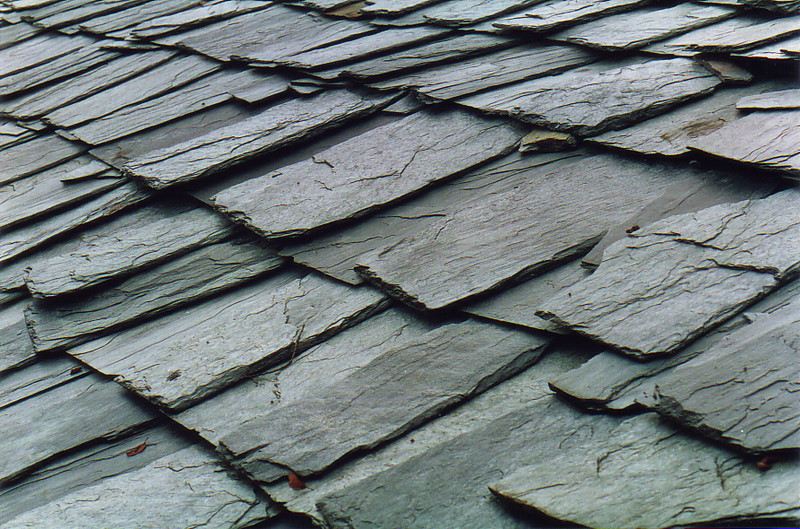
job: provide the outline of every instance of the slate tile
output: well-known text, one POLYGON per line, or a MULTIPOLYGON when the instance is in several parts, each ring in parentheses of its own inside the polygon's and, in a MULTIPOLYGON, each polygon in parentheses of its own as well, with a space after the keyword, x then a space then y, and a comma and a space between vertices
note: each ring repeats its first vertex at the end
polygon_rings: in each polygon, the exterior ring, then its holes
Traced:
POLYGON ((538 126, 583 135, 590 135, 622 127, 661 113, 673 106, 709 93, 719 84, 719 80, 704 68, 689 60, 680 58, 667 60, 631 60, 585 66, 557 75, 518 83, 461 99, 460 104, 488 112, 512 116, 538 126))
POLYGON ((163 16, 146 21, 142 21, 130 30, 130 35, 135 38, 150 39, 171 33, 185 31, 191 28, 230 18, 261 9, 268 8, 270 4, 262 1, 242 0, 234 1, 227 0, 205 5, 196 5, 176 13, 163 16))
POLYGON ((512 11, 518 10, 526 6, 538 3, 542 0, 449 0, 418 9, 404 16, 403 19, 410 19, 407 23, 428 23, 452 27, 468 26, 485 21, 512 11))
POLYGON ((361 10, 365 13, 376 15, 398 14, 423 7, 427 5, 436 3, 439 0, 372 0, 361 10))
POLYGON ((435 195, 421 199, 422 206, 414 209, 414 203, 387 212, 379 222, 392 222, 394 217, 401 217, 395 225, 380 226, 381 241, 365 222, 349 241, 369 241, 364 245, 340 243, 335 262, 345 261, 342 254, 353 257, 357 271, 393 296, 416 307, 430 309, 447 307, 475 295, 501 288, 550 269, 583 253, 594 245, 606 230, 627 218, 645 202, 656 198, 677 181, 694 182, 704 179, 704 175, 689 168, 680 169, 605 155, 588 156, 577 153, 533 156, 514 155, 475 172, 435 195))
POLYGON ((766 9, 772 11, 783 14, 795 14, 800 13, 800 3, 796 0, 742 0, 743 5, 766 9))
POLYGON ((5 374, 0 379, 0 409, 4 409, 27 399, 33 398, 44 392, 66 383, 73 379, 85 376, 86 372, 81 369, 74 373, 72 369, 79 365, 73 359, 61 357, 43 358, 36 363, 22 369, 5 374))
POLYGON ((438 113, 421 112, 371 130, 316 154, 310 158, 247 181, 225 190, 213 197, 214 207, 236 222, 243 224, 263 237, 274 238, 298 235, 335 223, 356 218, 424 189, 437 182, 453 176, 512 150, 523 134, 522 129, 513 124, 480 118, 462 111, 447 111, 438 113))
POLYGON ((143 24, 155 18, 173 13, 197 5, 199 0, 157 0, 131 6, 126 9, 109 13, 105 15, 97 16, 79 23, 79 28, 86 32, 118 38, 130 38, 131 27, 143 24), (123 31, 126 27, 129 31, 123 31))
POLYGON ((371 86, 382 89, 412 89, 433 100, 447 100, 459 98, 486 89, 514 82, 564 71, 593 61, 595 57, 579 49, 562 46, 525 45, 473 58, 404 75, 397 78, 375 83, 371 86))
POLYGON ((144 3, 145 0, 100 0, 89 3, 81 2, 64 2, 58 3, 59 7, 51 12, 38 13, 35 15, 22 15, 23 19, 33 22, 37 25, 51 29, 73 24, 112 12, 121 10, 139 4, 144 3))
POLYGON ((0 376, 9 370, 17 369, 36 362, 35 351, 25 324, 23 311, 26 300, 18 300, 0 306, 0 376))
POLYGON ((50 87, 42 88, 31 94, 26 94, 0 103, 4 111, 9 115, 20 119, 36 117, 40 116, 83 98, 93 95, 103 90, 107 87, 127 80, 174 57, 174 53, 166 51, 155 51, 144 54, 135 54, 128 56, 123 56, 86 73, 58 83, 50 87))
POLYGON ((635 357, 672 353, 766 294, 800 268, 797 249, 799 223, 795 207, 800 195, 794 188, 763 199, 714 206, 693 214, 677 215, 655 223, 610 246, 606 251, 603 262, 593 275, 556 296, 537 314, 635 357))
POLYGON ((793 60, 800 56, 800 35, 781 40, 753 48, 747 51, 734 54, 735 56, 774 60, 793 60))
POLYGON ((224 126, 198 138, 148 153, 126 163, 123 167, 124 172, 143 179, 149 186, 159 189, 179 183, 188 182, 219 171, 254 156, 262 154, 318 134, 351 119, 357 118, 379 109, 381 105, 390 103, 390 98, 372 96, 362 97, 348 91, 329 91, 312 98, 293 100, 277 105, 229 126, 224 126))
POLYGON ((125 325, 168 312, 194 301, 207 298, 279 267, 284 263, 274 252, 259 245, 240 240, 232 240, 207 246, 162 264, 96 292, 84 294, 78 299, 49 302, 35 301, 27 309, 26 318, 32 338, 38 351, 75 346, 125 325))
POLYGON ((117 375, 117 381, 155 403, 173 410, 183 409, 260 370, 283 361, 381 309, 384 303, 382 296, 371 289, 354 289, 316 276, 287 271, 241 289, 226 293, 204 303, 72 349, 70 353, 103 373, 117 375))
POLYGON ((4 121, 0 123, 0 150, 5 148, 31 139, 35 136, 34 132, 24 127, 22 127, 10 121, 4 121))
POLYGON ((339 382, 245 422, 241 427, 219 440, 223 450, 234 455, 236 463, 259 481, 274 481, 286 475, 282 468, 288 468, 303 476, 321 472, 349 454, 371 448, 413 428, 461 401, 505 379, 535 362, 547 342, 537 337, 487 324, 467 321, 446 325, 419 336, 411 336, 350 373, 339 382))
POLYGON ((25 400, 0 411, 0 423, 6 433, 0 443, 3 453, 15 455, 0 461, 0 483, 4 483, 66 451, 100 439, 112 439, 155 419, 156 415, 146 407, 134 401, 126 391, 117 384, 102 380, 98 375, 89 375, 52 389, 34 398, 25 400))
POLYGON ((493 23, 497 28, 540 32, 548 31, 582 22, 586 22, 617 13, 627 11, 647 3, 647 0, 549 0, 507 18, 503 18, 493 23))
POLYGON ((762 518, 792 518, 800 512, 796 491, 800 483, 800 474, 795 461, 780 462, 767 472, 760 471, 753 462, 743 460, 734 453, 686 436, 662 423, 651 413, 626 420, 604 440, 575 450, 558 451, 509 473, 490 486, 498 495, 538 510, 554 518, 580 524, 585 527, 658 528, 717 522, 727 523, 762 518))
POLYGON ((736 108, 742 110, 755 110, 796 109, 800 108, 800 89, 790 89, 784 90, 744 96, 736 102, 736 108))
POLYGON ((10 147, 3 150, 0 156, 0 185, 7 184, 57 165, 79 155, 84 149, 78 145, 54 135, 47 134, 10 147))
POLYGON ((0 26, 0 50, 10 47, 33 37, 39 33, 41 29, 26 23, 17 23, 15 24, 9 24, 0 26))
POLYGON ((46 121, 56 126, 69 128, 109 114, 124 106, 144 101, 165 93, 172 89, 180 87, 194 80, 213 72, 219 68, 218 64, 204 58, 192 56, 173 59, 166 63, 140 73, 135 77, 91 96, 48 113, 45 117, 46 121))
POLYGON ((686 32, 690 30, 730 18, 736 15, 737 11, 726 7, 709 5, 699 5, 685 3, 665 8, 645 8, 603 18, 599 20, 578 25, 548 36, 550 39, 569 42, 580 45, 610 51, 633 49, 686 32))
POLYGON ((172 202, 168 204, 153 204, 122 215, 101 226, 83 232, 70 250, 36 263, 25 275, 26 288, 36 297, 46 298, 80 291, 106 282, 119 276, 128 275, 168 259, 188 252, 193 249, 217 242, 232 235, 229 223, 207 208, 172 202))
POLYGON ((94 197, 123 184, 125 180, 105 173, 108 166, 90 157, 83 156, 71 160, 55 167, 0 187, 0 228, 5 229, 14 225, 41 217, 94 197), (66 183, 61 179, 66 177, 79 178, 79 180, 66 183), (95 177, 80 179, 79 174, 83 177, 95 177))
POLYGON ((33 67, 69 54, 76 50, 92 45, 94 40, 83 36, 69 37, 48 34, 34 37, 25 41, 0 51, 0 77, 15 73, 33 67))
POLYGON ((767 169, 783 171, 796 176, 800 174, 800 110, 778 110, 767 113, 754 113, 737 120, 711 134, 694 140, 689 144, 690 148, 725 158, 767 169))
POLYGON ((224 472, 217 459, 205 450, 193 446, 163 457, 142 468, 108 478, 95 484, 65 495, 57 500, 27 512, 6 523, 3 527, 12 528, 29 527, 33 524, 43 527, 62 527, 66 524, 75 527, 101 524, 108 527, 149 527, 166 526, 178 529, 190 529, 202 526, 212 529, 243 528, 267 518, 266 506, 249 485, 224 472))

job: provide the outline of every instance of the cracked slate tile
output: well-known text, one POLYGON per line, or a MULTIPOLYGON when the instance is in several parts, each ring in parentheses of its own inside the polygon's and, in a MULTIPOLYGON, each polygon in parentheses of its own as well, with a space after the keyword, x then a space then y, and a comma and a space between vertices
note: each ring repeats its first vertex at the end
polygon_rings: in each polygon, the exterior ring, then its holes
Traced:
POLYGON ((710 207, 699 212, 674 216, 655 223, 610 246, 606 251, 603 262, 593 275, 554 297, 538 315, 635 357, 672 353, 768 293, 800 269, 798 246, 800 239, 800 191, 789 189, 766 198, 710 207))
POLYGON ((138 24, 130 30, 130 35, 135 38, 144 39, 151 39, 173 33, 186 31, 196 27, 241 15, 269 7, 269 3, 256 0, 225 0, 207 5, 198 5, 170 15, 160 17, 138 24))
MULTIPOLYGON (((522 8, 529 5, 538 3, 542 0, 449 0, 418 9, 402 17, 403 24, 417 23, 427 23, 451 27, 470 26, 522 8)), ((398 19, 386 19, 386 24, 398 23, 398 19)), ((371 22, 376 24, 376 19, 371 22)))
POLYGON ((34 398, 38 395, 87 374, 73 359, 66 357, 51 357, 41 359, 32 365, 3 375, 0 379, 0 409, 4 409, 27 399, 34 398))
POLYGON ((193 529, 201 526, 208 529, 231 529, 247 527, 269 517, 266 505, 250 486, 225 472, 216 457, 199 447, 191 446, 156 460, 144 467, 105 479, 95 484, 69 493, 52 502, 27 512, 3 524, 3 529, 35 527, 82 527, 102 525, 108 527, 169 527, 177 529, 193 529))
POLYGON ((708 94, 714 90, 720 82, 718 78, 691 60, 679 58, 664 60, 630 60, 585 66, 553 76, 525 81, 467 97, 459 100, 460 104, 490 113, 509 115, 538 126, 583 135, 593 135, 607 130, 621 128, 660 113, 683 102, 708 94))
POLYGON ((396 78, 371 84, 374 88, 385 89, 411 89, 433 100, 450 100, 465 96, 482 90, 540 76, 555 74, 594 61, 594 56, 580 49, 556 45, 524 45, 453 63, 409 73, 396 78))
POLYGON ((0 150, 31 139, 35 136, 34 132, 11 121, 2 121, 0 124, 0 150))
POLYGON ((124 180, 112 174, 107 173, 108 166, 88 156, 81 156, 50 169, 2 186, 0 186, 0 228, 6 229, 14 225, 33 220, 94 197, 123 184, 124 180), (63 182, 62 178, 79 178, 75 181, 63 182))
POLYGON ((120 216, 101 226, 83 232, 69 250, 42 261, 36 262, 27 272, 25 278, 26 287, 35 297, 46 298, 81 291, 106 282, 114 278, 130 274, 202 246, 218 242, 232 235, 231 225, 210 209, 189 204, 172 203, 149 205, 120 216))
POLYGON ((477 394, 533 364, 539 357, 547 341, 532 335, 479 322, 450 323, 416 336, 412 335, 384 351, 363 366, 353 370, 335 384, 320 389, 245 422, 236 430, 222 437, 219 442, 224 452, 231 455, 235 463, 258 481, 271 482, 284 477, 287 468, 304 476, 321 472, 348 455, 372 448, 412 429, 465 399, 477 394))
POLYGON ((391 102, 391 98, 375 96, 360 96, 348 91, 341 90, 325 92, 309 99, 298 99, 279 104, 231 125, 221 127, 195 139, 148 153, 127 162, 123 167, 123 172, 142 179, 151 187, 158 189, 193 180, 214 173, 250 158, 316 135, 349 120, 361 117, 391 102))
POLYGON ((39 33, 41 29, 26 23, 17 23, 0 26, 0 50, 8 48, 33 37, 39 33))
POLYGON ((87 32, 117 38, 130 38, 132 27, 144 24, 155 18, 168 15, 198 5, 198 0, 155 0, 103 15, 93 17, 78 24, 79 29, 87 32))
POLYGON ((29 10, 22 15, 23 20, 27 20, 39 26, 51 29, 77 23, 112 12, 121 10, 143 3, 147 0, 100 0, 89 3, 83 2, 59 2, 55 9, 47 7, 41 11, 31 15, 29 10))
POLYGON ((800 110, 774 110, 776 111, 752 113, 728 124, 715 132, 690 142, 689 148, 724 158, 766 169, 783 171, 796 176, 800 175, 800 110))
POLYGON ((114 439, 156 418, 155 412, 133 400, 125 389, 96 375, 90 375, 76 379, 39 395, 35 398, 24 400, 0 411, 0 424, 6 433, 0 441, 1 452, 15 455, 0 461, 0 483, 4 483, 40 465, 64 452, 100 439, 114 439))
POLYGON ((141 102, 163 94, 213 72, 219 69, 219 64, 204 58, 193 55, 174 59, 153 68, 140 73, 135 77, 83 99, 59 108, 46 114, 45 121, 59 127, 70 128, 110 114, 125 106, 141 102))
POLYGON ((743 460, 734 453, 687 436, 663 423, 653 414, 645 414, 624 421, 604 439, 581 448, 551 452, 548 458, 541 457, 502 476, 489 486, 495 493, 514 502, 533 508, 554 518, 593 528, 611 527, 644 529, 681 526, 715 522, 732 522, 762 518, 792 518, 800 514, 800 501, 796 492, 800 486, 800 472, 795 461, 778 462, 770 471, 760 471, 752 461, 743 460))
MULTIPOLYGON (((418 308, 441 309, 481 293, 495 290, 548 270, 585 252, 597 242, 606 230, 620 223, 640 208, 641 203, 653 200, 678 181, 689 184, 707 179, 704 173, 690 168, 675 168, 602 154, 590 156, 579 153, 534 156, 512 155, 409 204, 388 211, 373 222, 367 221, 322 252, 334 258, 336 263, 346 263, 391 295, 418 308)), ((294 257, 315 267, 315 260, 295 253, 294 257)))
POLYGON ((741 0, 744 5, 767 9, 768 10, 783 14, 793 14, 800 13, 800 3, 796 0, 741 0))
POLYGON ((19 119, 36 117, 49 113, 76 101, 93 95, 109 87, 127 80, 172 58, 176 55, 171 52, 158 50, 146 53, 123 56, 86 73, 60 82, 50 87, 42 88, 31 94, 22 95, 0 103, 2 109, 9 115, 19 119))
POLYGON ((744 52, 734 54, 734 56, 741 57, 748 57, 775 60, 792 60, 800 56, 800 35, 774 42, 761 46, 756 47, 744 52))
POLYGON ((263 237, 274 238, 299 235, 332 224, 360 217, 487 161, 507 153, 515 147, 524 132, 522 128, 512 123, 484 119, 458 110, 434 113, 421 112, 373 129, 316 154, 310 158, 276 170, 224 190, 213 197, 212 201, 215 208, 236 222, 243 224, 263 237))
POLYGON ((0 50, 0 77, 2 77, 22 71, 62 57, 82 48, 90 47, 95 41, 90 38, 81 36, 69 37, 57 35, 48 34, 37 36, 10 47, 0 50))
POLYGON ((0 305, 0 376, 11 370, 20 368, 35 362, 37 357, 26 326, 23 313, 26 300, 16 300, 0 305))
POLYGON ((800 108, 800 89, 789 89, 784 90, 745 96, 738 100, 736 104, 736 108, 742 110, 773 110, 778 109, 783 110, 800 108))
POLYGON ((205 302, 76 347, 70 353, 105 374, 117 376, 117 381, 155 403, 173 410, 183 409, 262 369, 286 360, 383 308, 385 300, 379 293, 367 288, 355 289, 311 274, 304 276, 294 271, 286 271, 240 289, 225 293, 205 302))
POLYGON ((417 9, 435 3, 440 0, 370 0, 367 5, 360 9, 361 11, 372 15, 390 15, 399 14, 417 9))
POLYGON ((613 14, 630 10, 647 3, 647 0, 549 0, 509 17, 503 18, 493 23, 494 26, 503 29, 544 32, 563 27, 593 20, 613 14))
POLYGON ((48 169, 80 155, 85 149, 76 143, 71 142, 56 135, 46 134, 1 150, 0 159, 0 185, 10 183, 44 170, 48 169))
POLYGON ((189 303, 209 297, 280 267, 284 261, 271 250, 245 240, 232 240, 206 246, 100 290, 84 294, 78 299, 48 301, 33 301, 26 310, 26 320, 37 351, 68 348, 83 343, 99 335, 106 334, 120 327, 174 310, 189 303))
POLYGON ((690 30, 730 18, 737 14, 736 10, 721 6, 684 3, 672 7, 660 8, 645 8, 603 18, 599 20, 579 25, 547 36, 551 39, 595 48, 606 51, 615 51, 638 48, 650 43, 666 39, 690 30))

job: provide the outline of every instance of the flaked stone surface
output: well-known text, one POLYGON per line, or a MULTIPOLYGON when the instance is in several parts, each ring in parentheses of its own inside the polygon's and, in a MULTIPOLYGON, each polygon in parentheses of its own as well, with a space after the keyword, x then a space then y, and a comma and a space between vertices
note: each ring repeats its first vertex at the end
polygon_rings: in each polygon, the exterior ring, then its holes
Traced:
POLYGON ((747 51, 734 54, 737 56, 758 58, 776 60, 789 60, 796 59, 800 54, 800 35, 784 39, 751 49, 747 51))
POLYGON ((156 418, 153 412, 133 400, 125 389, 96 375, 89 375, 57 387, 34 398, 25 400, 0 411, 0 423, 7 434, 0 441, 1 452, 15 456, 0 460, 0 483, 4 483, 66 451, 100 439, 111 439, 156 418))
POLYGON ((736 104, 736 108, 742 110, 762 110, 785 109, 795 109, 800 108, 800 89, 789 89, 772 92, 766 92, 761 94, 746 96, 742 97, 736 104))
POLYGON ((254 284, 226 293, 204 303, 181 310, 144 324, 73 348, 70 353, 104 374, 117 376, 117 381, 156 404, 174 410, 185 408, 266 367, 284 361, 383 308, 384 298, 372 289, 356 289, 316 276, 287 271, 254 284))
POLYGON ((678 58, 665 60, 631 60, 586 66, 553 76, 513 84, 461 99, 460 104, 488 112, 512 116, 538 126, 585 135, 590 135, 626 126, 663 112, 673 106, 709 93, 719 84, 718 78, 701 66, 687 59, 678 58))
POLYGON ((254 156, 268 152, 320 133, 348 120, 363 116, 389 102, 386 98, 362 97, 348 91, 329 91, 308 99, 298 99, 274 106, 232 125, 221 127, 197 138, 162 149, 156 150, 127 162, 122 168, 126 173, 141 178, 150 186, 158 189, 193 180, 219 171, 254 156))
POLYGON ((371 130, 314 155, 310 158, 247 181, 225 190, 213 197, 214 207, 233 220, 244 225, 264 237, 275 238, 298 235, 330 224, 360 217, 447 178, 451 177, 512 150, 523 134, 522 129, 510 123, 484 119, 461 111, 421 112, 371 130))
POLYGON ((800 110, 777 110, 766 113, 753 113, 731 123, 712 134, 693 141, 689 144, 690 148, 725 158, 767 169, 784 171, 796 176, 800 175, 800 110))
POLYGON ((800 209, 800 191, 789 189, 767 198, 714 206, 695 213, 674 216, 655 223, 610 246, 601 265, 593 275, 553 298, 538 315, 636 357, 664 354, 673 352, 765 295, 800 269, 800 209))
POLYGON ((498 383, 535 362, 547 342, 538 337, 488 324, 467 321, 445 325, 418 336, 411 336, 352 372, 337 383, 243 423, 241 427, 223 437, 219 444, 234 456, 237 464, 259 481, 274 481, 286 474, 275 465, 306 475, 321 472, 349 454, 371 448, 415 427, 461 401, 498 383))
POLYGON ((78 238, 80 242, 72 251, 37 263, 27 272, 25 279, 26 287, 36 297, 52 297, 87 289, 123 275, 128 275, 159 262, 208 244, 218 242, 232 234, 230 224, 209 209, 188 204, 153 204, 114 219, 102 226, 83 232, 78 238))
POLYGON ((417 201, 428 207, 413 203, 386 212, 382 220, 385 240, 376 240, 367 222, 359 226, 367 230, 351 234, 356 241, 364 240, 368 244, 339 244, 338 255, 341 263, 343 250, 351 254, 360 246, 361 253, 355 257, 356 270, 388 293, 413 306, 434 309, 446 307, 474 295, 496 289, 545 271, 582 254, 594 245, 606 230, 625 220, 645 202, 655 199, 676 182, 694 183, 706 179, 704 172, 624 159, 604 154, 591 156, 580 152, 573 154, 560 154, 532 156, 514 155, 503 159, 417 201), (396 216, 415 219, 407 229, 387 224, 396 216))
POLYGON ((27 512, 3 524, 4 529, 35 527, 82 527, 102 525, 109 527, 169 527, 179 529, 190 529, 201 527, 212 529, 223 529, 247 527, 268 517, 266 506, 248 485, 224 472, 216 457, 197 447, 189 447, 159 459, 140 469, 108 478, 96 484, 68 494, 53 502, 27 512))
POLYGON ((0 76, 6 76, 33 67, 69 54, 81 48, 91 46, 95 40, 83 36, 69 37, 58 35, 41 35, 7 48, 0 51, 0 76))
POLYGON ((644 8, 608 17, 576 26, 548 36, 549 38, 608 51, 633 49, 686 32, 692 29, 711 24, 734 16, 737 12, 729 7, 683 3, 672 7, 662 8, 644 8))
POLYGON ((24 127, 18 125, 10 121, 3 120, 0 124, 0 149, 2 149, 31 139, 35 136, 34 132, 24 127))
POLYGON ((419 8, 436 2, 436 0, 371 0, 361 10, 365 13, 378 15, 395 14, 401 13, 419 8))
POLYGON ((87 3, 83 2, 66 3, 66 5, 59 3, 52 9, 48 6, 32 12, 28 11, 22 15, 24 20, 34 22, 40 26, 53 29, 76 23, 111 12, 142 3, 142 0, 106 0, 108 1, 87 3))
POLYGON ((118 38, 126 38, 131 36, 132 27, 147 23, 155 18, 171 14, 197 5, 197 0, 158 0, 132 6, 126 9, 91 18, 78 24, 79 28, 86 32, 118 38))
POLYGON ((7 184, 60 164, 81 154, 85 150, 81 146, 55 135, 47 134, 4 149, 3 154, 0 158, 0 184, 7 184))
POLYGON ((646 3, 646 0, 549 0, 512 16, 501 19, 492 24, 497 28, 541 32, 589 21, 616 13, 630 10, 646 3))
POLYGON ((525 45, 454 63, 414 72, 392 79, 373 84, 380 89, 412 89, 428 98, 436 100, 451 100, 490 88, 522 80, 560 72, 594 61, 594 56, 579 49, 553 45, 525 45))
POLYGON ((4 409, 27 399, 36 398, 37 395, 87 374, 82 368, 74 369, 79 364, 69 357, 54 357, 52 358, 45 358, 32 365, 16 370, 4 375, 0 379, 0 409, 4 409))
POLYGON ((36 360, 35 351, 25 324, 23 311, 25 300, 13 300, 0 305, 0 374, 32 363, 36 360))
POLYGON ((271 250, 250 242, 235 239, 204 247, 98 291, 84 294, 78 299, 47 301, 33 300, 26 312, 26 320, 37 351, 71 347, 123 326, 173 310, 181 306, 219 293, 224 290, 278 268, 285 262, 271 250))
MULTIPOLYGON (((491 19, 508 12, 518 10, 528 5, 540 3, 542 0, 449 0, 419 9, 402 17, 403 23, 430 23, 452 27, 468 26, 491 19)), ((391 23, 395 19, 391 19, 386 22, 391 23)))
POLYGON ((235 2, 220 2, 208 5, 199 4, 195 2, 187 9, 183 9, 176 13, 145 20, 139 19, 138 24, 128 29, 128 33, 135 38, 148 39, 167 34, 184 31, 194 27, 233 17, 268 7, 270 4, 261 1, 242 0, 235 2))
POLYGON ((760 471, 753 462, 741 459, 735 453, 689 437, 663 423, 653 414, 646 414, 626 420, 601 440, 573 450, 556 451, 525 466, 509 469, 510 473, 489 486, 495 493, 514 502, 533 508, 555 518, 594 528, 613 527, 636 529, 660 528, 715 522, 731 522, 762 518, 792 518, 800 512, 800 499, 797 494, 800 478, 796 461, 780 461, 767 471, 760 471))

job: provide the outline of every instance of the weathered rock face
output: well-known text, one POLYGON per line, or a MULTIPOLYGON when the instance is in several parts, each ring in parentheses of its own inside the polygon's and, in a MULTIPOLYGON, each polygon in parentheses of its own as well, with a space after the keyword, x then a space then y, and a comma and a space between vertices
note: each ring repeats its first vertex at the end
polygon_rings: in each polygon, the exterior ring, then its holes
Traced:
POLYGON ((800 268, 800 209, 800 191, 791 189, 764 199, 715 206, 693 214, 675 216, 654 224, 607 248, 603 262, 594 274, 556 297, 537 314, 580 333, 603 342, 625 353, 642 357, 673 352, 767 293, 800 268))

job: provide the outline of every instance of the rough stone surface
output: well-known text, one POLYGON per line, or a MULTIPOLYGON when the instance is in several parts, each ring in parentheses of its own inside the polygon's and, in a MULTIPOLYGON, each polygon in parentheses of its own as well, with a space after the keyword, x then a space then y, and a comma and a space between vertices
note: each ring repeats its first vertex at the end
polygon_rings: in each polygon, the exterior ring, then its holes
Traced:
POLYGON ((72 251, 35 264, 28 272, 25 278, 27 289, 36 297, 51 297, 86 289, 122 275, 127 275, 195 248, 222 240, 232 234, 229 224, 222 218, 206 208, 183 204, 179 205, 153 204, 119 217, 102 226, 80 234, 78 246, 72 251))
POLYGON ((39 394, 85 375, 85 371, 79 369, 77 373, 73 373, 73 369, 78 365, 74 360, 68 357, 55 357, 53 358, 45 358, 34 364, 4 375, 0 379, 0 409, 4 409, 27 399, 34 398, 39 394))
POLYGON ((36 361, 34 348, 24 322, 23 308, 26 301, 19 300, 0 305, 0 373, 30 364, 36 361))
POLYGON ((4 149, 3 154, 0 158, 0 184, 7 184, 49 168, 53 167, 79 155, 84 149, 78 145, 55 135, 47 134, 4 149))
POLYGON ((274 481, 286 474, 274 465, 289 468, 303 476, 320 472, 351 453, 370 448, 394 438, 470 396, 479 393, 535 362, 547 342, 537 337, 487 324, 467 321, 463 323, 453 323, 403 341, 349 374, 336 384, 279 407, 264 415, 245 422, 240 428, 222 438, 219 444, 236 456, 236 463, 259 481, 274 481))
POLYGON ((213 198, 214 207, 236 222, 241 223, 264 237, 273 238, 297 235, 334 223, 363 216, 370 212, 512 150, 522 135, 522 130, 513 124, 483 119, 461 111, 449 111, 437 113, 421 112, 371 130, 319 153, 306 160, 290 165, 222 191, 213 198))
POLYGON ((253 156, 267 152, 322 132, 347 120, 362 116, 374 110, 383 103, 388 103, 387 98, 365 98, 346 91, 332 91, 307 99, 293 100, 267 109, 256 115, 229 126, 224 126, 197 138, 146 154, 125 164, 124 171, 143 180, 152 187, 163 188, 177 183, 190 181, 223 169, 253 156))
POLYGON ((582 67, 554 76, 517 83, 461 99, 461 104, 492 113, 510 115, 539 126, 584 135, 590 135, 625 126, 663 112, 667 108, 711 92, 719 83, 718 79, 704 68, 689 60, 680 58, 667 60, 629 61, 622 63, 603 63, 582 67))
POLYGON ((800 177, 800 110, 785 110, 766 113, 753 113, 731 123, 711 134, 691 142, 689 146, 694 149, 722 157, 768 169, 788 172, 800 177))
POLYGON ((116 375, 120 383, 159 405, 176 410, 187 407, 259 370, 286 360, 382 308, 384 299, 374 290, 352 288, 312 275, 301 276, 295 272, 285 272, 252 285, 226 293, 202 304, 193 306, 141 325, 76 347, 70 353, 105 374, 116 375))
POLYGON ((240 0, 235 2, 219 2, 208 5, 196 5, 176 13, 155 18, 141 22, 129 30, 130 35, 137 38, 149 39, 166 34, 184 31, 193 27, 204 25, 219 20, 223 20, 270 6, 266 2, 247 0, 240 0))
POLYGON ((53 502, 27 512, 3 525, 4 529, 27 528, 31 527, 44 528, 82 527, 102 525, 108 527, 169 527, 177 529, 190 529, 201 527, 212 529, 232 529, 246 527, 267 517, 266 507, 248 485, 226 474, 215 457, 199 447, 190 447, 161 458, 140 469, 109 478, 101 482, 66 495, 53 502))
POLYGON ((793 60, 800 56, 800 35, 792 37, 753 48, 747 51, 735 54, 736 56, 775 60, 793 60))
POLYGON ((173 310, 181 306, 210 296, 281 266, 283 262, 274 252, 256 244, 239 240, 233 240, 207 246, 98 291, 82 295, 79 300, 33 301, 26 312, 26 320, 37 351, 70 347, 84 342, 99 334, 107 333, 119 327, 173 310))
POLYGON ((508 29, 540 32, 553 30, 558 28, 592 20, 612 14, 629 10, 646 3, 646 0, 549 0, 515 15, 495 21, 493 25, 502 29, 508 29))
POLYGON ((800 269, 800 209, 800 191, 789 189, 768 198, 714 206, 696 213, 674 216, 655 223, 610 246, 601 265, 593 275, 555 297, 537 314, 634 356, 645 356, 671 353, 763 296, 800 269))
POLYGON ((785 109, 795 109, 800 108, 800 89, 789 89, 780 91, 770 92, 754 95, 742 97, 736 104, 736 109, 747 110, 762 110, 785 109))
POLYGON ((635 529, 650 529, 716 522, 732 522, 757 518, 790 518, 800 513, 800 501, 796 492, 800 486, 800 475, 795 461, 782 461, 766 472, 759 470, 753 462, 741 459, 734 453, 686 436, 662 423, 651 413, 626 420, 605 439, 575 450, 556 451, 522 468, 517 468, 490 486, 496 493, 515 502, 532 507, 550 516, 593 528, 614 527, 635 529))

